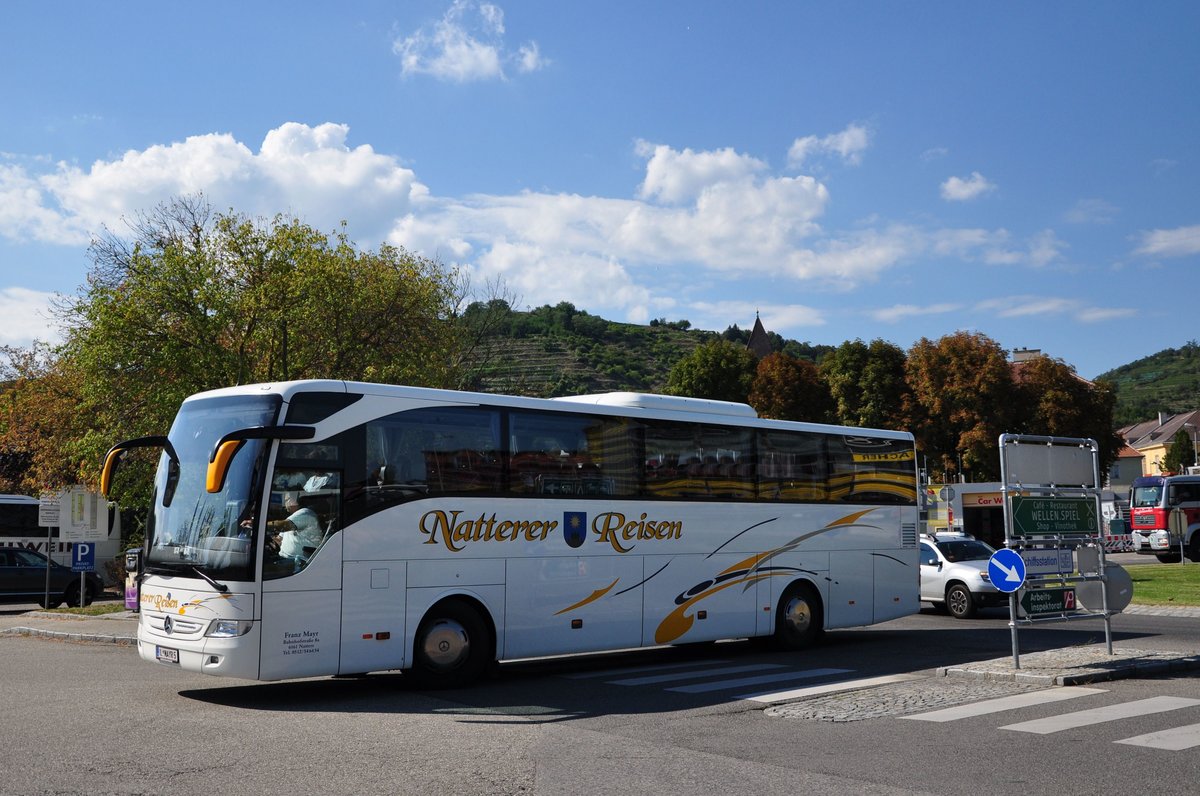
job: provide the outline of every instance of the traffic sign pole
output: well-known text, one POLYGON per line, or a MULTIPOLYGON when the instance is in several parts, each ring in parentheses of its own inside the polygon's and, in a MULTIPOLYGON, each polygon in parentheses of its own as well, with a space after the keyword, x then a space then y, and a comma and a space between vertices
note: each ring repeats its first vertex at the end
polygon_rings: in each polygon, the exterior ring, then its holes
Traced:
MULTIPOLYGON (((1099 447, 1094 439, 1005 434, 999 438, 1002 490, 1004 497, 1005 541, 1005 552, 1022 560, 1021 583, 1010 591, 1010 615, 1014 668, 1019 669, 1018 619, 1024 623, 1103 617, 1108 653, 1113 654, 1108 588, 1101 534, 1099 447), (1084 589, 1100 581, 1100 610, 1076 601, 1076 589, 1084 589), (1074 558, 1086 548, 1096 548, 1095 572, 1080 560, 1077 574, 1074 558)), ((999 591, 1016 583, 1012 560, 1002 556, 995 570, 989 565, 989 574, 999 591)))

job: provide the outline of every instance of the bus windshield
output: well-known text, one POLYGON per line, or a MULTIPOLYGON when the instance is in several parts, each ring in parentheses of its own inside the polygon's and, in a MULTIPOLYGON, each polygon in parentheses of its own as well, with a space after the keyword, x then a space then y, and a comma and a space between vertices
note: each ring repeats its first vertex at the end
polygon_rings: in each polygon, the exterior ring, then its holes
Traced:
POLYGON ((264 440, 247 440, 230 465, 222 492, 209 494, 206 489, 207 465, 215 443, 226 433, 245 428, 275 424, 281 402, 278 396, 213 397, 184 403, 168 435, 179 460, 163 452, 155 478, 154 501, 147 533, 147 570, 237 580, 254 579, 254 516, 263 483, 263 452, 269 448, 264 440))

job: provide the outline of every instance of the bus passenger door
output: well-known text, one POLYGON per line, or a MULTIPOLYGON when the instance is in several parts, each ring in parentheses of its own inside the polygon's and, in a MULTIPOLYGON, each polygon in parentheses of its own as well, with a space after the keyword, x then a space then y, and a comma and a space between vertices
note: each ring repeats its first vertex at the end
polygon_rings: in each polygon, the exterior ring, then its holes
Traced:
POLYGON ((287 576, 264 580, 262 600, 260 679, 269 680, 337 674, 338 670, 341 615, 341 534, 334 534, 322 547, 303 570, 287 576))
POLYGON ((342 653, 339 674, 354 674, 401 668, 404 664, 405 600, 407 581, 407 563, 402 561, 346 561, 343 565, 342 617, 342 653))

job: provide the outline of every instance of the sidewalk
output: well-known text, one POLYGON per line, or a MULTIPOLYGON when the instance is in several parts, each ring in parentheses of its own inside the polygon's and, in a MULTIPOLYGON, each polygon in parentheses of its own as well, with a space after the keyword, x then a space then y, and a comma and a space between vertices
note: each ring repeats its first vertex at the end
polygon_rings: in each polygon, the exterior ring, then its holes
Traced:
POLYGON ((13 635, 49 638, 80 642, 113 644, 125 646, 136 646, 138 614, 127 611, 123 611, 95 616, 84 616, 43 611, 31 611, 21 614, 0 616, 0 637, 13 635))
POLYGON ((967 678, 981 680, 1005 680, 1022 684, 1051 686, 1082 685, 1101 681, 1153 676, 1200 669, 1200 654, 1194 653, 1145 650, 1114 646, 1110 656, 1104 643, 1081 647, 1073 647, 1022 654, 1018 656, 1020 668, 1014 668, 1012 656, 939 668, 938 676, 967 678))

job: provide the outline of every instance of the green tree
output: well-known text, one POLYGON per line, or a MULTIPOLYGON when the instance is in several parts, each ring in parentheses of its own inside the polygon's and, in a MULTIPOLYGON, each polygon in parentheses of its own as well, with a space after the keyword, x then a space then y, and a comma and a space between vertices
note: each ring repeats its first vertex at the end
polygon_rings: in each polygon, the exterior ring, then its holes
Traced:
POLYGON ((998 480, 999 474, 998 436, 1008 431, 1015 392, 1006 353, 996 342, 981 334, 961 331, 942 337, 935 343, 923 337, 910 349, 906 363, 906 378, 912 392, 906 410, 920 449, 934 467, 949 473, 962 473, 973 481, 998 480))
POLYGON ((7 465, 0 477, 0 492, 35 494, 80 482, 87 475, 94 475, 96 462, 88 445, 88 435, 94 433, 87 415, 80 411, 83 392, 80 372, 68 362, 56 357, 53 350, 40 342, 29 349, 6 347, 0 350, 5 360, 0 365, 0 380, 6 383, 0 404, 0 455, 7 465))
POLYGON ((816 365, 806 360, 800 360, 782 353, 773 353, 763 358, 758 364, 749 397, 749 402, 761 416, 775 419, 803 421, 822 423, 832 422, 834 418, 834 404, 828 388, 816 365))
POLYGON ((38 455, 64 464, 39 470, 58 478, 78 461, 90 464, 80 475, 84 483, 94 482, 101 453, 117 439, 165 432, 181 400, 191 393, 234 384, 306 378, 350 379, 451 387, 457 381, 463 330, 457 320, 463 285, 456 275, 434 262, 385 244, 372 252, 355 247, 343 229, 327 236, 290 217, 257 222, 233 213, 215 214, 200 196, 173 199, 131 222, 127 239, 106 231, 89 249, 93 265, 85 290, 57 306, 66 341, 42 364, 43 375, 52 375, 80 425, 66 439, 43 431, 33 443, 38 455))
POLYGON ((1186 429, 1181 429, 1172 437, 1172 442, 1164 456, 1163 465, 1163 471, 1169 473, 1184 473, 1187 467, 1196 464, 1196 454, 1193 440, 1186 429))
POLYGON ((678 362, 670 371, 665 391, 672 395, 738 402, 746 402, 754 379, 758 363, 757 358, 742 345, 718 338, 701 345, 678 362))
POLYGON ((1114 387, 1104 380, 1092 383, 1078 377, 1074 369, 1062 361, 1042 355, 1021 363, 1014 368, 1017 399, 1015 403, 1009 430, 1014 433, 1095 439, 1098 446, 1101 472, 1107 472, 1125 441, 1113 429, 1113 413, 1116 399, 1114 387))
POLYGON ((902 349, 881 339, 875 339, 869 345, 860 340, 847 341, 821 359, 820 369, 836 404, 836 419, 842 424, 861 427, 888 428, 905 427, 908 421, 904 408, 911 400, 905 372, 906 356, 902 349))

